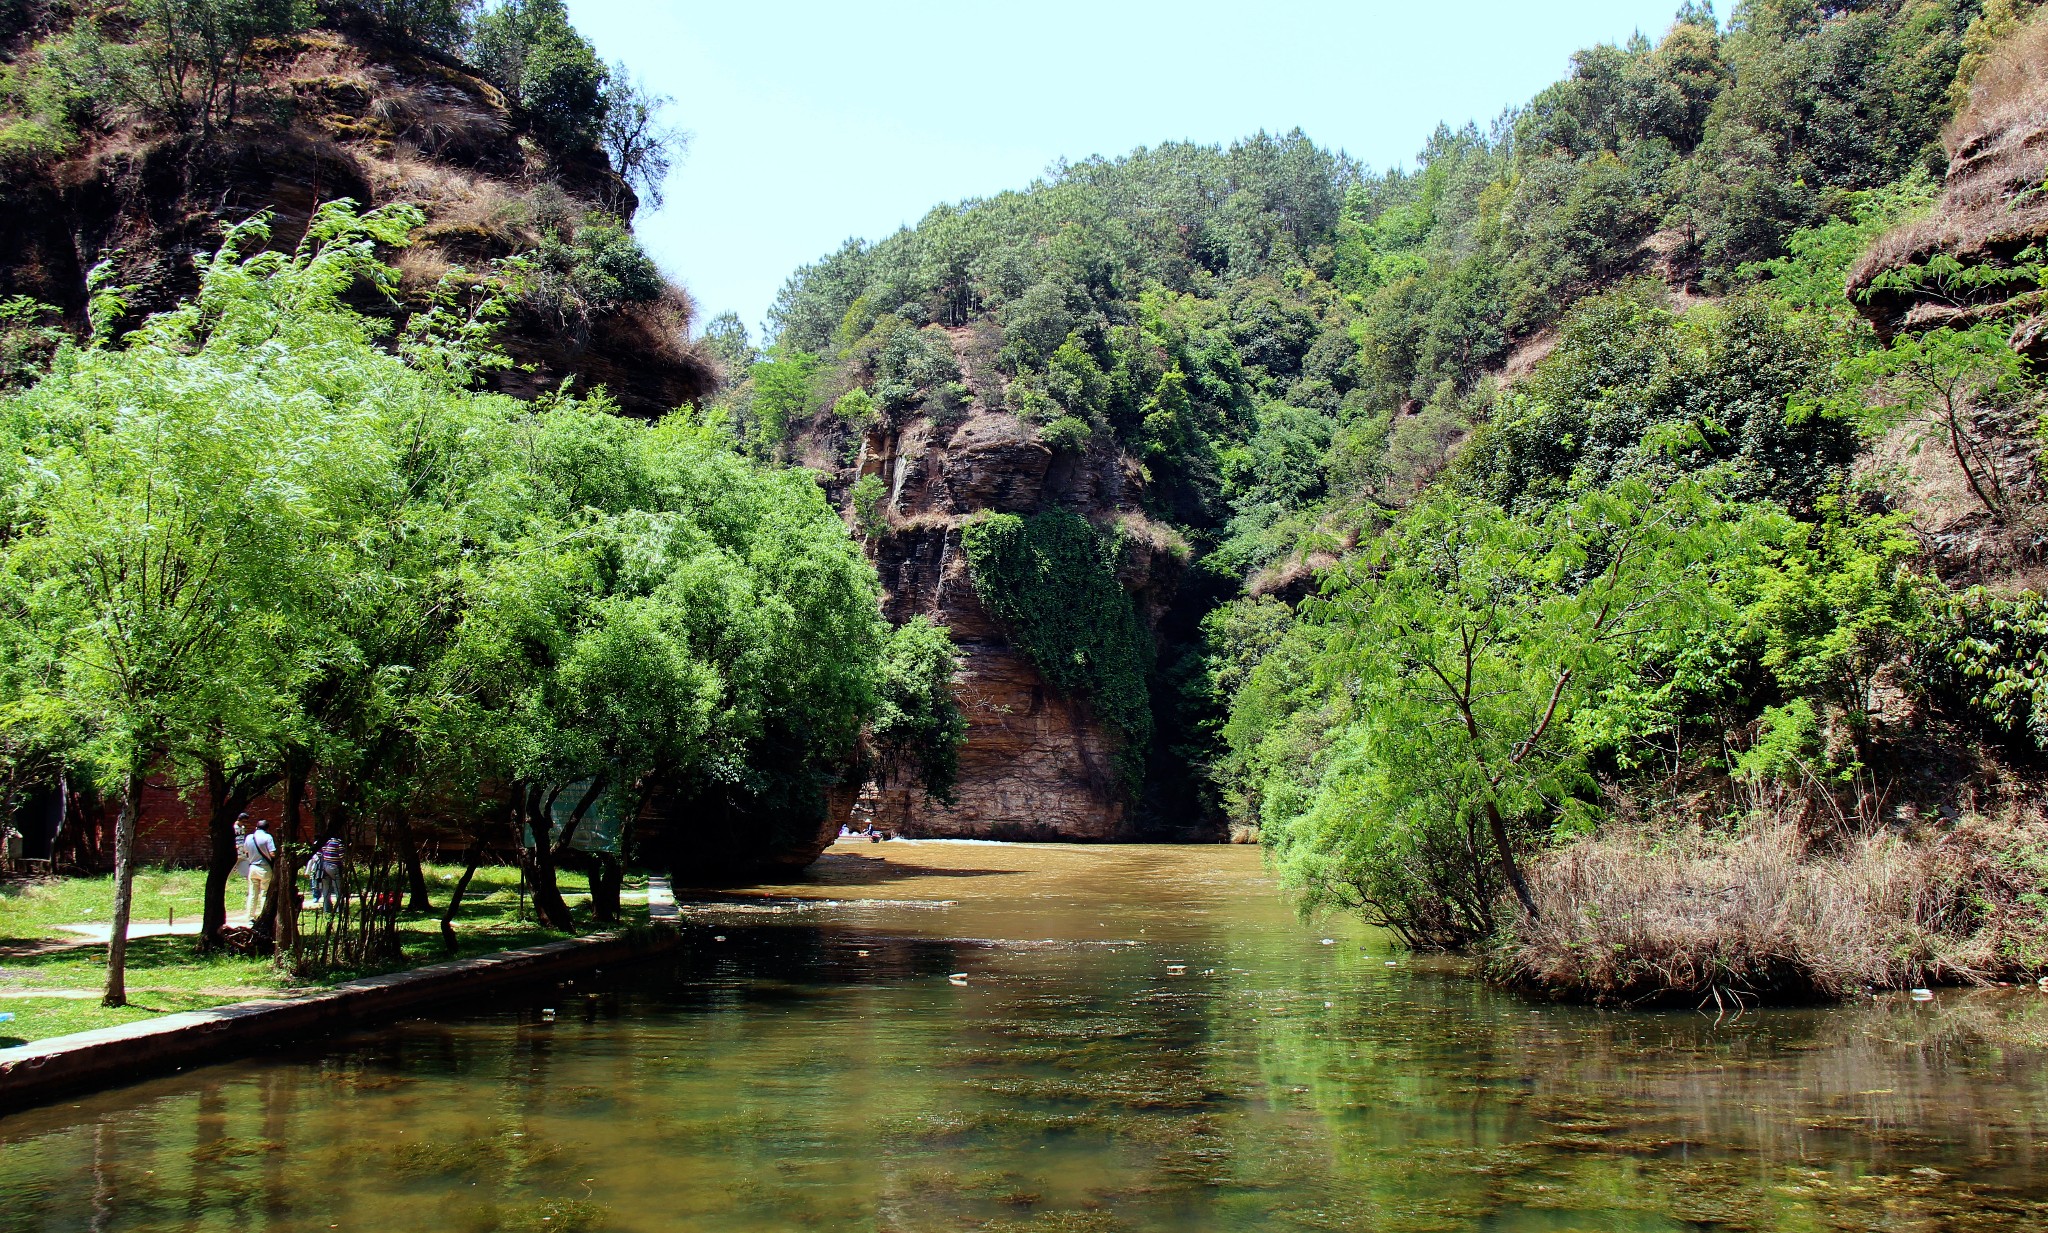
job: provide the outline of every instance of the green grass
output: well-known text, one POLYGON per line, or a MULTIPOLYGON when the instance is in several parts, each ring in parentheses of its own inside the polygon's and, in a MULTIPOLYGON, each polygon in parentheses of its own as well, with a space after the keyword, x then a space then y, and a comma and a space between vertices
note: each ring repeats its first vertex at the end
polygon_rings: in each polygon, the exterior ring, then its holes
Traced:
MULTIPOLYGON (((113 880, 110 876, 38 879, 26 881, 0 881, 0 946, 45 939, 77 941, 78 936, 64 933, 57 926, 82 923, 105 924, 112 920, 113 880)), ((173 870, 151 868, 137 871, 134 884, 133 915, 136 922, 164 923, 169 915, 181 922, 197 922, 203 906, 204 871, 200 870, 173 870)), ((230 912, 240 911, 242 886, 230 886, 230 912)))
MULTIPOLYGON (((97 945, 0 958, 0 1008, 17 1016, 0 1027, 0 1048, 59 1035, 253 998, 274 997, 371 973, 367 971, 334 972, 312 981, 295 982, 269 958, 197 954, 195 936, 164 935, 132 939, 129 945, 127 983, 130 1006, 106 1009, 95 999, 21 996, 25 993, 100 990, 105 982, 105 949, 97 945)), ((58 925, 109 920, 113 893, 111 876, 0 883, 0 946, 49 939, 78 941, 58 925)), ((533 918, 529 901, 521 912, 520 872, 511 866, 479 868, 457 917, 458 957, 487 953, 571 936, 542 928, 533 918)), ((202 904, 204 871, 152 869, 138 873, 135 884, 135 920, 198 920, 202 904)), ((379 971, 438 962, 448 958, 439 930, 439 913, 461 872, 458 867, 429 865, 426 871, 435 912, 402 916, 399 926, 402 961, 379 971)), ((562 871, 562 890, 574 910, 588 903, 587 884, 581 874, 562 871)), ((240 910, 240 885, 234 885, 228 901, 231 917, 240 910)), ((644 879, 628 878, 627 893, 644 889, 644 879)), ((578 911, 579 933, 588 929, 587 912, 578 911)))

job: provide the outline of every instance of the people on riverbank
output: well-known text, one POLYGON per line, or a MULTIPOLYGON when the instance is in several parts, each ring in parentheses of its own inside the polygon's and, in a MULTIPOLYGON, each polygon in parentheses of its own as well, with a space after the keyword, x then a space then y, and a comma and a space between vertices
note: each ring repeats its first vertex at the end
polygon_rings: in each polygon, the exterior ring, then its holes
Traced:
POLYGON ((253 821, 253 828, 242 843, 242 854, 247 863, 245 917, 252 923, 255 919, 259 906, 266 903, 276 854, 276 843, 267 831, 267 822, 260 818, 253 821))

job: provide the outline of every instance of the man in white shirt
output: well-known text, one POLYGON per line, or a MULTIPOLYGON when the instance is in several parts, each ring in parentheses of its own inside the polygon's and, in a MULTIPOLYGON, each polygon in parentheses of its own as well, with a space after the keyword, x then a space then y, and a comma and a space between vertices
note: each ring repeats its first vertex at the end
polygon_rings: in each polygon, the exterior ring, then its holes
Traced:
POLYGON ((247 896, 245 916, 252 926, 255 921, 255 914, 259 905, 266 903, 276 852, 275 842, 267 830, 267 822, 259 818, 254 821, 252 829, 243 843, 243 853, 247 860, 247 896))

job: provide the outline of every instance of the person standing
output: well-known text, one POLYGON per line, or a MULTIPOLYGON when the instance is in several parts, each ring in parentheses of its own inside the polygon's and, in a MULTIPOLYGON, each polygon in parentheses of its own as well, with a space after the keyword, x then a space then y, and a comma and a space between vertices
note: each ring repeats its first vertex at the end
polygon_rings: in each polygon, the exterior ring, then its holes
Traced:
POLYGON ((321 911, 331 913, 338 910, 341 892, 341 875, 344 850, 339 838, 330 838, 319 847, 309 865, 314 904, 321 911))
POLYGON ((235 859, 235 865, 231 876, 235 880, 246 880, 249 863, 246 848, 246 843, 249 826, 249 814, 243 811, 237 817, 233 825, 233 835, 235 859))
POLYGON ((254 925, 259 905, 266 903, 277 849, 274 840, 267 831, 267 822, 260 818, 253 821, 253 827, 244 842, 243 849, 247 862, 247 898, 245 914, 250 924, 254 925))

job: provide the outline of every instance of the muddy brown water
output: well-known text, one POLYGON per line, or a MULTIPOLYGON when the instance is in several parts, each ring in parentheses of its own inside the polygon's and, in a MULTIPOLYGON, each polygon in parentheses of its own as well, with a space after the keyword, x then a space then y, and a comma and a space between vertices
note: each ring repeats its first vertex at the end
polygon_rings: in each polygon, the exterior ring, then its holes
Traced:
POLYGON ((2048 1228, 2048 994, 2014 990, 1725 1017, 1679 1012, 1628 1014, 1534 1004, 1484 987, 1450 964, 1415 961, 1356 925, 1298 921, 1246 848, 1024 846, 903 842, 834 848, 809 882, 688 908, 683 956, 0 1118, 0 1230, 904 1230, 1963 1230, 2048 1228))

